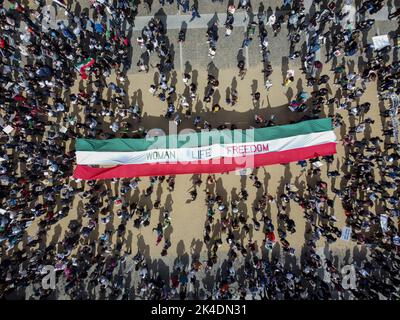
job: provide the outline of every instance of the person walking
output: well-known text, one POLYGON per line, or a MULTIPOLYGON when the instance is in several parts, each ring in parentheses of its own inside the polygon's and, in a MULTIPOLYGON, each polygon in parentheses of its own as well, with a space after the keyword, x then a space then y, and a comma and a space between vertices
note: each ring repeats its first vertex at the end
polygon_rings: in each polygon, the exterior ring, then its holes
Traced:
POLYGON ((177 0, 177 6, 178 10, 180 10, 180 6, 182 6, 182 10, 184 14, 185 13, 190 10, 189 4, 189 0, 177 0))
POLYGON ((190 20, 188 21, 191 22, 194 20, 196 19, 194 18, 201 18, 201 17, 198 11, 198 8, 193 4, 191 8, 192 12, 192 16, 190 20))

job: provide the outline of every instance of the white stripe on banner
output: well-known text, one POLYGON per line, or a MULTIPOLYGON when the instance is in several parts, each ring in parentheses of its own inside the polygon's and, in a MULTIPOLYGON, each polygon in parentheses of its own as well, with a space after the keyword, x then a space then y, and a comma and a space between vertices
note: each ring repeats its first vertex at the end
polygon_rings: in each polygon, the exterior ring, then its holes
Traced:
POLYGON ((82 165, 114 165, 133 164, 156 163, 179 163, 208 160, 224 157, 234 157, 253 156, 259 154, 264 154, 270 152, 276 152, 299 148, 319 145, 336 141, 336 137, 334 131, 327 131, 323 132, 313 133, 266 141, 225 144, 215 144, 208 146, 193 148, 156 149, 134 152, 109 152, 87 151, 76 151, 77 164, 82 165))

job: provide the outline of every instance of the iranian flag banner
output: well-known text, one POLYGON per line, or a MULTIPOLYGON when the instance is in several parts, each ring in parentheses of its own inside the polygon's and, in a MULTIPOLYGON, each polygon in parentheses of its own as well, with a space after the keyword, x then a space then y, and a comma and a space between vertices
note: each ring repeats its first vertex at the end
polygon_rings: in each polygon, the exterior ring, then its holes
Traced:
POLYGON ((95 62, 95 59, 91 58, 89 58, 77 64, 76 63, 75 68, 80 72, 81 78, 85 80, 89 77, 88 76, 86 72, 86 69, 91 67, 95 62))
POLYGON ((306 159, 335 154, 336 150, 336 138, 330 118, 304 121, 299 123, 272 127, 243 130, 216 130, 183 134, 153 137, 142 139, 112 139, 106 140, 84 139, 76 139, 76 159, 77 165, 73 176, 78 179, 88 180, 183 174, 220 173, 275 164, 283 164, 306 159))

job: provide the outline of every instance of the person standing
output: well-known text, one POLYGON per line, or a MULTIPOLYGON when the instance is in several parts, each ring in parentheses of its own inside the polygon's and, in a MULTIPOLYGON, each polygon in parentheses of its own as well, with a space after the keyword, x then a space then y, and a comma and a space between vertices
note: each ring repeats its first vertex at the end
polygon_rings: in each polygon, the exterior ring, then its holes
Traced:
POLYGON ((181 5, 182 7, 183 13, 187 13, 185 12, 189 11, 189 0, 177 0, 177 6, 179 11, 180 7, 181 5))

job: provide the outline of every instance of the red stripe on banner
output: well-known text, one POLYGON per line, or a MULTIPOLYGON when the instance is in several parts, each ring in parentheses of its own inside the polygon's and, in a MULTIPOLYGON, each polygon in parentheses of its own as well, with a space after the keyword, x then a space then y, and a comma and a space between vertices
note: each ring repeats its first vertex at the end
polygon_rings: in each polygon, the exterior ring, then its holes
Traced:
POLYGON ((167 163, 131 164, 115 166, 107 168, 96 168, 85 165, 77 165, 73 175, 76 179, 91 180, 121 178, 129 178, 145 176, 158 176, 183 174, 219 173, 232 171, 240 169, 258 167, 275 164, 285 164, 291 162, 329 155, 336 153, 336 142, 300 148, 277 152, 272 152, 265 154, 261 154, 249 157, 222 158, 193 163, 194 162, 184 163, 167 163))

